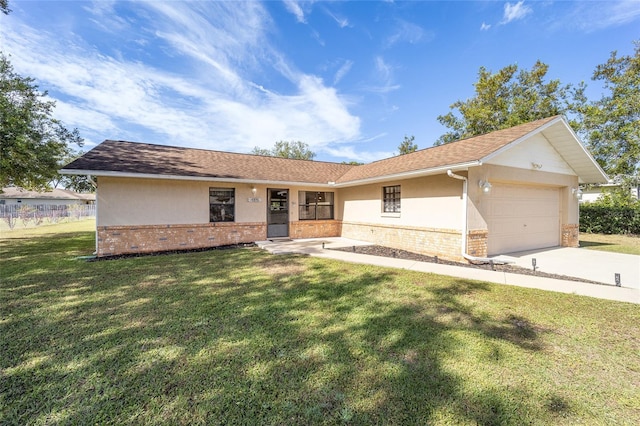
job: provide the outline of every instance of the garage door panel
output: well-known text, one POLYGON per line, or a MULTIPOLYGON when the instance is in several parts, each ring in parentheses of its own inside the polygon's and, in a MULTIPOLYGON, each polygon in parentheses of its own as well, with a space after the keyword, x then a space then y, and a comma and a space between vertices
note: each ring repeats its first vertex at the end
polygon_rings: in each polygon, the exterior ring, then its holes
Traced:
POLYGON ((506 185, 494 184, 491 192, 487 197, 487 221, 489 230, 488 251, 490 255, 555 246, 559 245, 560 231, 559 210, 560 202, 558 189, 516 185, 506 185))
POLYGON ((554 206, 541 200, 525 200, 513 199, 509 200, 505 199, 494 200, 491 206, 489 213, 494 217, 522 217, 522 211, 527 212, 526 217, 543 217, 545 216, 557 218, 558 216, 558 211, 553 211, 554 206), (514 202, 518 203, 518 209, 514 209, 514 202))

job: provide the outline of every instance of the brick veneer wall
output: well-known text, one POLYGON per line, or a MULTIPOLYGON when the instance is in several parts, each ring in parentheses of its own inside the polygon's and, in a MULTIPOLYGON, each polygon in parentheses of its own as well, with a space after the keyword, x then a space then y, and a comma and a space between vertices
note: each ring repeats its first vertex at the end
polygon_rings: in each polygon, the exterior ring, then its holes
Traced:
POLYGON ((488 230, 483 229, 479 230, 472 230, 468 232, 467 237, 467 253, 472 256, 479 257, 487 257, 488 251, 488 230))
POLYGON ((562 224, 562 238, 561 245, 564 247, 579 247, 579 224, 562 224))
POLYGON ((307 220, 303 221, 298 221, 290 222, 290 238, 296 239, 305 238, 339 237, 341 234, 341 221, 335 220, 307 220))
POLYGON ((173 225, 116 226, 97 226, 98 245, 97 243, 97 257, 125 254, 157 252, 163 251, 182 250, 221 246, 242 243, 248 243, 266 239, 266 223, 224 223, 173 225))
POLYGON ((428 255, 436 255, 443 258, 455 260, 460 260, 461 232, 457 230, 399 226, 349 222, 342 222, 342 237, 355 239, 389 247, 401 249, 428 255))

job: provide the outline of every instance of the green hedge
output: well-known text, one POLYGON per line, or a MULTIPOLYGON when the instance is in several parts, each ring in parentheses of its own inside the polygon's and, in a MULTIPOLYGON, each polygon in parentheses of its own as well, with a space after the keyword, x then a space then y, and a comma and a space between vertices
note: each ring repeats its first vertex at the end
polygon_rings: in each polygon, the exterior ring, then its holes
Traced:
POLYGON ((615 234, 633 234, 640 235, 640 207, 605 206, 586 203, 580 206, 580 232, 592 233, 615 234))

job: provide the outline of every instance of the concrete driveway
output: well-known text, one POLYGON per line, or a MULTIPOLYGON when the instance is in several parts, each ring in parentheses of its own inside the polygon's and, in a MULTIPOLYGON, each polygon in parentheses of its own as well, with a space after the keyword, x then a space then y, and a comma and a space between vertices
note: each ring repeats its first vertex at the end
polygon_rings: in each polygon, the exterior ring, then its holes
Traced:
POLYGON ((255 242, 258 246, 274 254, 284 254, 297 253, 349 262, 404 269, 449 276, 545 290, 640 304, 640 256, 620 255, 583 249, 556 248, 529 252, 514 253, 507 256, 510 260, 524 267, 531 267, 531 259, 535 256, 539 270, 566 276, 582 276, 591 280, 606 282, 609 275, 613 284, 613 270, 621 274, 621 281, 624 287, 616 287, 612 285, 591 284, 568 280, 553 279, 544 277, 440 264, 395 258, 390 258, 361 254, 349 251, 326 250, 332 248, 370 245, 370 243, 338 237, 295 240, 280 240, 255 242))
POLYGON ((555 248, 534 250, 507 254, 499 257, 513 261, 516 265, 526 268, 532 268, 532 259, 536 259, 537 270, 543 272, 581 278, 608 284, 615 285, 615 273, 620 274, 621 287, 640 289, 640 256, 615 253, 579 248, 553 247, 555 248))

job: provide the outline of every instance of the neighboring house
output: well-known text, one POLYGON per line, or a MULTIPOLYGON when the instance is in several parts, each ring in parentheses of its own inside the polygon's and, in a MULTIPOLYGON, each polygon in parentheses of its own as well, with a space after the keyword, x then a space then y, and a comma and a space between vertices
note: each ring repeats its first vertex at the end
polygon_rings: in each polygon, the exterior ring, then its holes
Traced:
POLYGON ((488 134, 363 165, 353 165, 289 159, 107 140, 65 167, 61 173, 97 175, 97 256, 208 247, 278 238, 301 238, 341 236, 397 248, 459 260, 465 254, 477 257, 555 246, 578 246, 578 188, 580 184, 607 182, 607 177, 578 139, 563 117, 556 116, 488 134))
MULTIPOLYGON (((581 189, 580 203, 590 202, 594 202, 602 198, 606 191, 614 190, 621 187, 621 184, 617 183, 606 183, 608 184, 589 185, 581 189)), ((640 185, 636 186, 632 186, 629 190, 632 197, 637 199, 640 198, 640 185)))
POLYGON ((38 192, 25 190, 17 187, 7 187, 2 189, 0 196, 0 205, 58 205, 56 206, 64 205, 68 206, 73 205, 94 204, 96 198, 95 194, 82 194, 74 192, 70 190, 62 189, 55 189, 45 192, 38 192))

